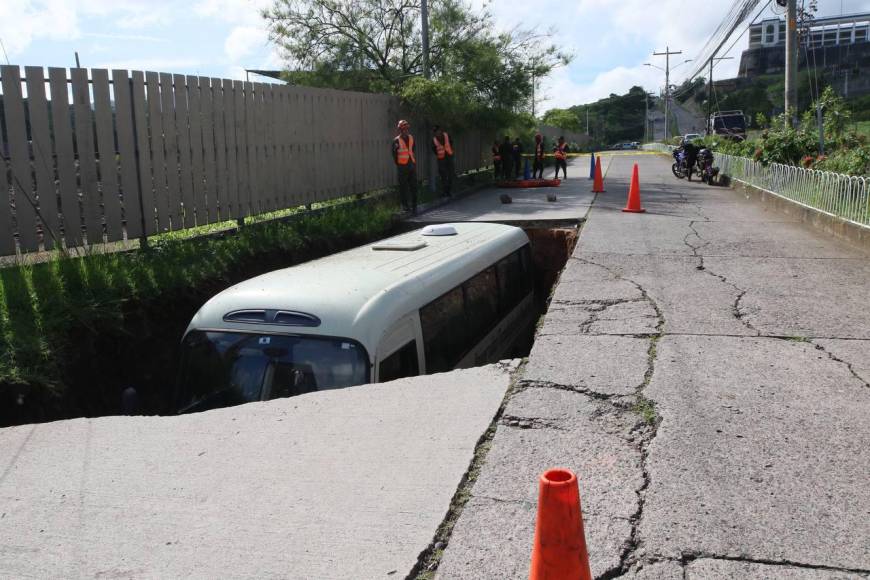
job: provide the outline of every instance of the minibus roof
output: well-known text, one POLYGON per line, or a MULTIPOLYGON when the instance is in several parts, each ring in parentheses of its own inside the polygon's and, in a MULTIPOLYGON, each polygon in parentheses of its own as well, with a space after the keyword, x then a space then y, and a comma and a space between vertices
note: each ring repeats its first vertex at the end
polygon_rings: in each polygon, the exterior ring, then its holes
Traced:
POLYGON ((320 259, 258 276, 226 289, 208 301, 193 318, 187 330, 201 329, 284 334, 308 334, 350 338, 360 341, 373 358, 375 348, 385 332, 399 319, 425 305, 529 242, 523 229, 500 224, 468 222, 450 224, 457 234, 428 236, 417 230, 320 259), (309 315, 320 323, 316 326, 301 326, 225 320, 229 313, 253 310, 279 311, 309 315))

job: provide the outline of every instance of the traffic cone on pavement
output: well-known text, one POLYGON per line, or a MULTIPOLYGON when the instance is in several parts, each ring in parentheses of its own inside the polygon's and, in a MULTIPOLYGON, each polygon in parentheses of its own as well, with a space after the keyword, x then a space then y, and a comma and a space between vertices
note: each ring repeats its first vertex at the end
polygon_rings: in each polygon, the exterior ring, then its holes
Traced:
POLYGON ((529 580, 588 580, 592 579, 582 520, 582 516, 577 479, 574 473, 566 469, 550 469, 541 475, 539 482, 539 498, 529 580))
POLYGON ((590 180, 594 179, 595 173, 595 163, 596 157, 594 153, 595 152, 591 152, 590 163, 590 169, 589 178, 590 180))
POLYGON ((623 212, 642 213, 647 211, 641 207, 639 184, 639 173, 638 164, 635 162, 633 169, 632 177, 629 190, 627 203, 626 207, 622 210, 623 212))
POLYGON ((605 191, 603 181, 601 166, 601 161, 600 156, 596 158, 594 179, 592 193, 604 193, 605 191))

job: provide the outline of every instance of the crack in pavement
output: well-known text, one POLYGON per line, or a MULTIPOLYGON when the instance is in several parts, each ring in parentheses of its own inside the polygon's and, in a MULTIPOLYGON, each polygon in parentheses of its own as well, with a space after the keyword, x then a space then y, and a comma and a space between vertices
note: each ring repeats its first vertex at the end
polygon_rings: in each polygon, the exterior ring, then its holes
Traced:
POLYGON ((562 431, 569 430, 555 422, 536 417, 522 417, 511 415, 504 415, 500 421, 500 424, 506 427, 512 427, 522 429, 548 429, 562 431))
POLYGON ((680 562, 682 566, 687 567, 691 562, 704 559, 747 563, 754 564, 772 566, 792 567, 806 569, 848 573, 864 575, 870 574, 870 569, 860 569, 846 568, 822 565, 816 565, 808 563, 791 561, 783 559, 778 559, 754 558, 750 556, 730 556, 708 553, 701 551, 685 551, 680 559, 672 561, 680 562))
POLYGON ((738 292, 737 296, 731 307, 732 315, 748 329, 752 331, 757 336, 761 336, 761 332, 750 322, 745 318, 747 313, 742 310, 741 303, 748 291, 731 282, 723 275, 715 273, 707 268, 704 259, 704 255, 699 251, 711 243, 703 238, 695 228, 697 220, 689 221, 688 227, 691 231, 683 239, 683 243, 691 249, 693 253, 693 257, 698 258, 699 264, 696 269, 717 278, 721 282, 731 287, 738 292), (696 246, 687 241, 693 236, 703 243, 696 246))
POLYGON ((642 298, 648 302, 655 312, 657 317, 656 334, 652 335, 647 353, 647 369, 641 382, 635 389, 636 406, 645 410, 653 416, 648 426, 640 424, 638 432, 639 436, 631 443, 639 450, 641 457, 640 461, 642 476, 642 484, 635 492, 637 496, 637 508, 630 518, 631 531, 620 555, 619 565, 604 572, 598 579, 614 578, 626 573, 634 562, 638 548, 640 547, 639 528, 645 505, 645 496, 651 482, 651 475, 648 468, 649 445, 656 436, 661 417, 655 412, 654 402, 644 396, 644 391, 651 381, 654 373, 657 354, 657 343, 664 335, 665 318, 660 307, 643 286, 634 280, 623 276, 610 268, 575 255, 578 261, 601 268, 615 278, 632 284, 641 294, 642 298))
POLYGON ((870 382, 864 379, 856 373, 851 363, 838 357, 828 350, 822 345, 810 340, 808 342, 813 345, 816 349, 821 351, 828 355, 830 359, 846 366, 850 373, 866 388, 870 389, 870 382))
POLYGON ((593 399, 606 401, 616 399, 624 398, 624 395, 603 393, 593 390, 581 385, 566 385, 547 381, 531 380, 521 380, 518 384, 518 389, 514 394, 526 389, 535 388, 546 388, 567 391, 586 395, 593 399))

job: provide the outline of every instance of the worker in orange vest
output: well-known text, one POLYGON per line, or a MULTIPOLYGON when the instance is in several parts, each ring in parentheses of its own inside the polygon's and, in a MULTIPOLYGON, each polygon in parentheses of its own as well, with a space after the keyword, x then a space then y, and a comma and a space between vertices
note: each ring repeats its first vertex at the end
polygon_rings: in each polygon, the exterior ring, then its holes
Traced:
POLYGON ((545 154, 544 142, 543 137, 540 133, 536 133, 535 140, 533 164, 532 177, 534 179, 543 179, 544 162, 545 154))
POLYGON ((554 154, 556 165, 556 169, 555 178, 558 178, 560 168, 562 169, 564 178, 567 179, 567 154, 569 150, 568 144, 565 141, 563 136, 560 136, 557 144, 554 148, 554 154))
POLYGON ((494 178, 498 179, 502 176, 501 169, 501 161, 500 146, 499 141, 495 140, 491 150, 492 152, 492 159, 494 170, 494 178))
POLYGON ((434 128, 433 144, 432 149, 436 156, 439 175, 442 188, 442 197, 450 197, 453 183, 454 170, 454 151, 451 144, 449 136, 441 127, 436 125, 434 128))
POLYGON ((414 140, 410 132, 410 124, 404 120, 399 120, 398 125, 399 135, 395 137, 392 146, 392 155, 397 168, 400 199, 403 210, 416 214, 417 200, 416 161, 414 140))

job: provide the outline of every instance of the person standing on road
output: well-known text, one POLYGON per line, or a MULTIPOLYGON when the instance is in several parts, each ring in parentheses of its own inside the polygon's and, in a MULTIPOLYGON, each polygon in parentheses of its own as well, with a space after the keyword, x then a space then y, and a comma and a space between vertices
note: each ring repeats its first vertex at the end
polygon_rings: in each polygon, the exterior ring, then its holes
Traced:
POLYGON ((567 179, 567 153, 569 152, 569 148, 562 135, 560 136, 557 144, 554 148, 554 154, 556 165, 556 169, 555 178, 558 179, 560 167, 562 170, 564 179, 567 179))
POLYGON ((403 210, 416 214, 417 200, 416 164, 414 138, 410 133, 410 124, 404 120, 399 120, 398 125, 399 134, 394 140, 392 146, 392 155, 397 168, 400 199, 403 210))
POLYGON ((519 137, 517 137, 512 146, 513 174, 515 179, 520 179, 522 175, 521 163, 522 164, 523 147, 519 137))
POLYGON ((495 140, 491 150, 492 152, 492 159, 494 170, 494 179, 498 179, 502 176, 502 172, 501 161, 502 160, 499 142, 495 140))
POLYGON ((513 164, 513 151, 509 136, 506 135, 500 147, 500 151, 502 168, 502 177, 506 180, 510 179, 510 175, 513 164))
POLYGON ((438 170, 442 188, 442 197, 450 197, 452 189, 454 172, 454 152, 448 134, 441 127, 436 125, 434 129, 433 145, 432 147, 437 159, 438 170))
POLYGON ((685 155, 686 167, 686 175, 689 181, 691 181, 693 170, 697 161, 697 157, 699 152, 699 147, 694 144, 691 140, 683 139, 681 145, 685 155))
POLYGON ((534 155, 532 177, 534 179, 543 179, 544 161, 545 153, 543 136, 538 132, 535 137, 534 155))

